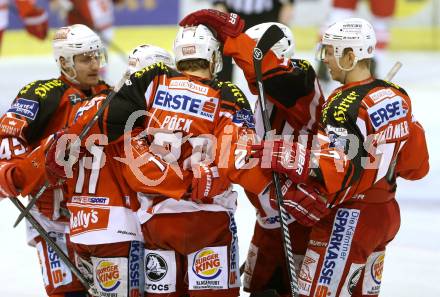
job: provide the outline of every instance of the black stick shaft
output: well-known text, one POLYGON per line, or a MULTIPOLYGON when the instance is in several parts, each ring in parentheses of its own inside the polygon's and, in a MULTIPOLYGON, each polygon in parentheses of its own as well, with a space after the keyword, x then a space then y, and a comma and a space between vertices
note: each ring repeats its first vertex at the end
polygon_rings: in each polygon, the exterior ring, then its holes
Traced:
MULTIPOLYGON (((258 89, 258 101, 260 105, 264 128, 264 139, 266 136, 267 132, 271 130, 271 126, 267 109, 266 99, 264 90, 262 74, 262 61, 265 55, 274 44, 284 37, 284 33, 275 24, 267 29, 254 49, 254 59, 253 59, 257 85, 258 89)), ((274 184, 279 212, 283 246, 285 254, 291 291, 291 295, 295 297, 299 295, 298 279, 296 274, 291 240, 287 222, 289 215, 283 206, 281 185, 279 175, 275 172, 273 172, 273 184, 274 184)))
MULTIPOLYGON (((64 252, 48 234, 37 220, 28 212, 25 216, 28 221, 32 226, 32 227, 36 229, 39 234, 46 242, 57 254, 61 259, 69 268, 79 280, 85 288, 89 291, 91 290, 91 286, 87 280, 75 265, 71 261, 68 257, 64 252)), ((25 211, 25 206, 16 198, 12 198, 8 200, 10 200, 19 210, 21 212, 25 211)))

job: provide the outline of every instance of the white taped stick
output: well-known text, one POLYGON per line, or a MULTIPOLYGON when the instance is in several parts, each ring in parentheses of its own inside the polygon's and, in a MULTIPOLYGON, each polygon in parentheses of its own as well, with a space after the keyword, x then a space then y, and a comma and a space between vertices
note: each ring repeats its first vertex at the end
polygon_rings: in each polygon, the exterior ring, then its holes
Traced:
POLYGON ((399 61, 397 61, 387 74, 384 79, 386 81, 391 81, 402 66, 402 63, 399 61))

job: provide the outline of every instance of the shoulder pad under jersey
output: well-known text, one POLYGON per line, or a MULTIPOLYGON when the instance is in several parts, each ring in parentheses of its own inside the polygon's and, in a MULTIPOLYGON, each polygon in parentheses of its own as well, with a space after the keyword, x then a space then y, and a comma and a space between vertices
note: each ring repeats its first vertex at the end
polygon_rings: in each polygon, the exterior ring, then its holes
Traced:
POLYGON ((69 88, 69 85, 59 79, 50 79, 48 80, 39 80, 32 82, 28 84, 19 91, 17 97, 27 98, 36 101, 43 101, 53 96, 59 97, 62 94, 69 88))
POLYGON ((401 87, 396 84, 395 84, 392 82, 379 79, 376 79, 375 83, 376 82, 378 86, 386 87, 390 87, 395 89, 407 96, 408 96, 407 92, 401 87))
POLYGON ((172 69, 164 64, 163 62, 159 62, 148 66, 138 71, 133 74, 135 78, 140 78, 145 76, 149 74, 164 73, 169 73, 172 69))
POLYGON ((251 109, 250 105, 247 99, 242 91, 233 83, 228 81, 224 82, 219 82, 218 80, 217 85, 221 90, 221 97, 222 101, 226 101, 227 102, 232 103, 240 108, 251 109))

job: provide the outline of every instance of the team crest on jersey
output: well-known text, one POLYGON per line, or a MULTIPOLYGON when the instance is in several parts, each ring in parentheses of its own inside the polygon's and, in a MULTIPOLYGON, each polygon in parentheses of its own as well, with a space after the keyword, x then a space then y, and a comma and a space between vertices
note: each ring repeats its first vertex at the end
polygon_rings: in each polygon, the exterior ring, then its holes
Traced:
POLYGON ((35 120, 39 110, 39 102, 26 99, 22 98, 17 98, 7 112, 10 112, 27 118, 31 120, 35 120))
POLYGON ((189 115, 207 120, 213 122, 217 108, 220 99, 201 95, 189 90, 179 90, 169 89, 164 86, 159 86, 154 99, 153 108, 189 115))
POLYGON ((115 291, 119 287, 121 283, 120 276, 120 270, 119 266, 115 263, 109 260, 103 260, 98 263, 95 271, 97 280, 99 285, 104 292, 108 292, 115 291))

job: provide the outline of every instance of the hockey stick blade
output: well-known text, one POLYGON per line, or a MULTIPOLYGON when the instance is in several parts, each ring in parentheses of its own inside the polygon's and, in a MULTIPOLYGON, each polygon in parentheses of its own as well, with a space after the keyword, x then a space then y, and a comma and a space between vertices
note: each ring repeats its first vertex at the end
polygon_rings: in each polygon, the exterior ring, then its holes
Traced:
POLYGON ((270 49, 271 47, 285 36, 282 30, 276 25, 272 25, 266 30, 262 36, 254 49, 253 55, 254 61, 261 61, 266 54, 270 49))

